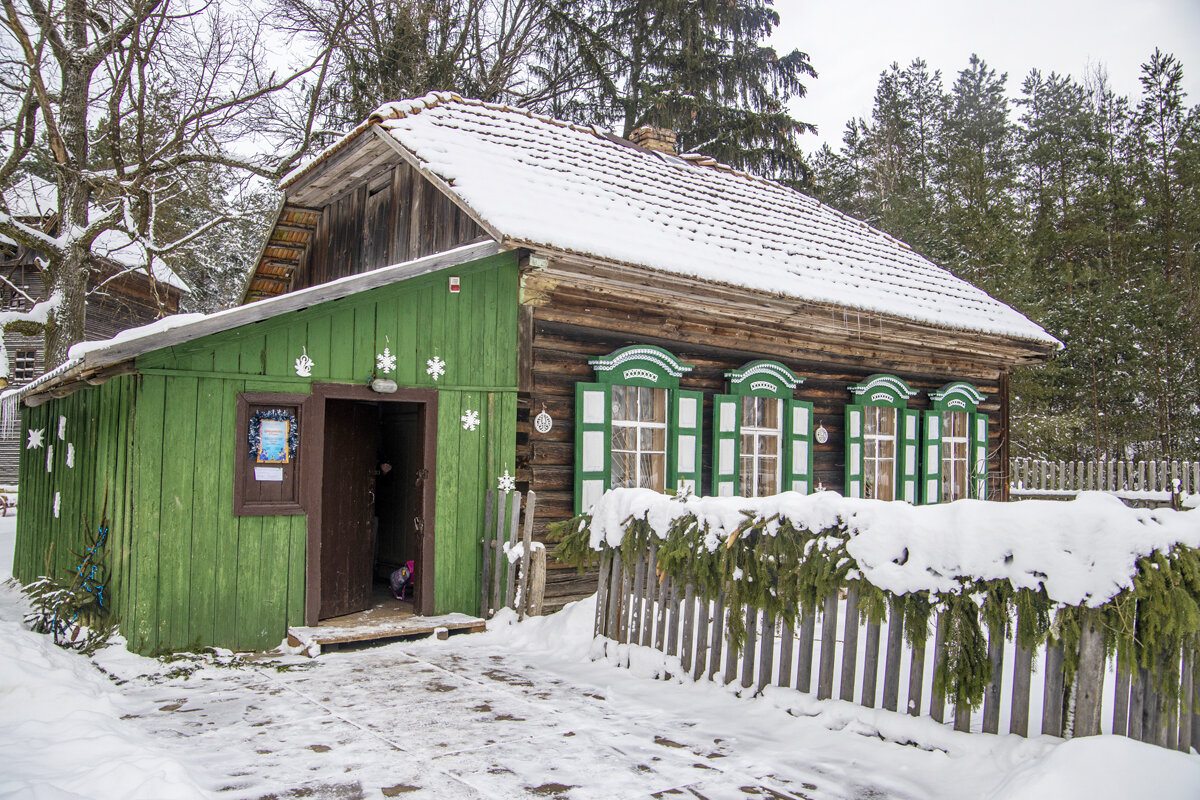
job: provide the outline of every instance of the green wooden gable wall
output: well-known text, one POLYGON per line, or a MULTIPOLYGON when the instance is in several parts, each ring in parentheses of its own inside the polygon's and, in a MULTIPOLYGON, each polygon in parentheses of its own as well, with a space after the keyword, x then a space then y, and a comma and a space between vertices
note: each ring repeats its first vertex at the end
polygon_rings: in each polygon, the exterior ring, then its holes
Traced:
POLYGON ((515 472, 518 280, 516 253, 503 254, 325 303, 138 357, 138 373, 23 411, 23 429, 56 426, 59 415, 67 417, 67 434, 78 435, 74 468, 45 469, 45 450, 22 450, 16 576, 25 582, 45 573, 44 555, 53 541, 55 574, 62 575, 82 539, 82 517, 98 523, 105 485, 108 489, 110 525, 109 583, 124 634, 134 650, 146 653, 210 645, 257 650, 278 645, 288 625, 304 625, 307 516, 233 516, 236 396, 243 392, 309 393, 311 383, 366 383, 375 370, 376 355, 386 347, 397 357, 396 371, 385 376, 404 386, 438 389, 437 483, 435 505, 435 613, 477 612, 480 568, 478 546, 486 490, 504 470, 515 472), (303 351, 314 361, 311 377, 298 377, 293 364, 303 351), (468 409, 480 412, 481 425, 472 432, 459 421, 468 409), (437 381, 425 369, 435 356, 446 364, 437 381), (461 293, 447 292, 448 275, 461 277, 461 293), (53 517, 53 491, 60 492, 59 517, 53 517))

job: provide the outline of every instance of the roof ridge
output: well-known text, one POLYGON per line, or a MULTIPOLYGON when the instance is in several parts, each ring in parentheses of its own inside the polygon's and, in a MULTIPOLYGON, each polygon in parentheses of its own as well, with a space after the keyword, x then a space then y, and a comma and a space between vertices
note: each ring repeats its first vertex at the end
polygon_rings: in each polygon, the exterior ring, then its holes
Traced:
MULTIPOLYGON (((650 153, 654 151, 616 134, 607 134, 593 125, 587 126, 536 112, 521 106, 510 105, 506 103, 467 98, 450 91, 433 91, 422 97, 385 103, 369 115, 367 122, 384 122, 395 119, 401 119, 450 102, 456 102, 471 106, 478 106, 494 111, 520 114, 532 119, 589 135, 601 141, 614 144, 610 136, 619 138, 641 152, 650 153)), ((778 181, 737 168, 701 153, 677 154, 677 157, 693 164, 783 189, 819 203, 816 199, 778 181)))

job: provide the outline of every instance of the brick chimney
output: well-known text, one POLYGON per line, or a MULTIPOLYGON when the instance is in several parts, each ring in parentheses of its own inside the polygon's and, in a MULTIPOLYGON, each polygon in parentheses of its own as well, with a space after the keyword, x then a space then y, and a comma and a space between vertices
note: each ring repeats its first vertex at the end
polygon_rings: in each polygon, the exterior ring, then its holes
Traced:
POLYGON ((634 143, 652 150, 670 154, 676 154, 675 148, 676 136, 674 131, 649 125, 645 125, 634 130, 630 136, 630 140, 634 143))

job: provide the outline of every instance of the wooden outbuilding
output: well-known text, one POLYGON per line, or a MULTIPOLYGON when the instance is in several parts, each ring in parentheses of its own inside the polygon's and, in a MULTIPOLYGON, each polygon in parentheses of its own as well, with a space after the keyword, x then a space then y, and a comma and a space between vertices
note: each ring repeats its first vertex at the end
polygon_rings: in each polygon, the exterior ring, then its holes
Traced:
MULTIPOLYGON (((181 318, 76 349, 62 369, 22 389, 22 508, 14 573, 23 581, 40 575, 53 545, 52 571, 69 568, 82 531, 108 509, 112 602, 133 648, 145 652, 209 644, 244 649, 274 646, 290 625, 310 625, 366 606, 389 570, 414 560, 417 615, 478 614, 485 491, 509 475, 539 496, 534 531, 586 509, 605 490, 620 485, 728 496, 821 489, 920 503, 1004 495, 1009 375, 1014 366, 1045 360, 1060 344, 1037 325, 888 236, 792 190, 693 155, 679 155, 507 107, 438 94, 388 106, 282 183, 286 198, 238 307, 209 316, 181 318)), ((592 590, 573 570, 552 568, 546 591, 550 609, 592 590)))

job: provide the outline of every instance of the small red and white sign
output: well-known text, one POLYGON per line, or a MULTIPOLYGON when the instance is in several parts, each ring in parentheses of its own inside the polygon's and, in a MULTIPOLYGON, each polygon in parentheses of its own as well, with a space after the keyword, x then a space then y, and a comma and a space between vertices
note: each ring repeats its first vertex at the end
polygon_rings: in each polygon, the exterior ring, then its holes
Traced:
POLYGON ((456 276, 451 276, 449 279, 449 293, 459 293, 461 290, 460 278, 456 276))

